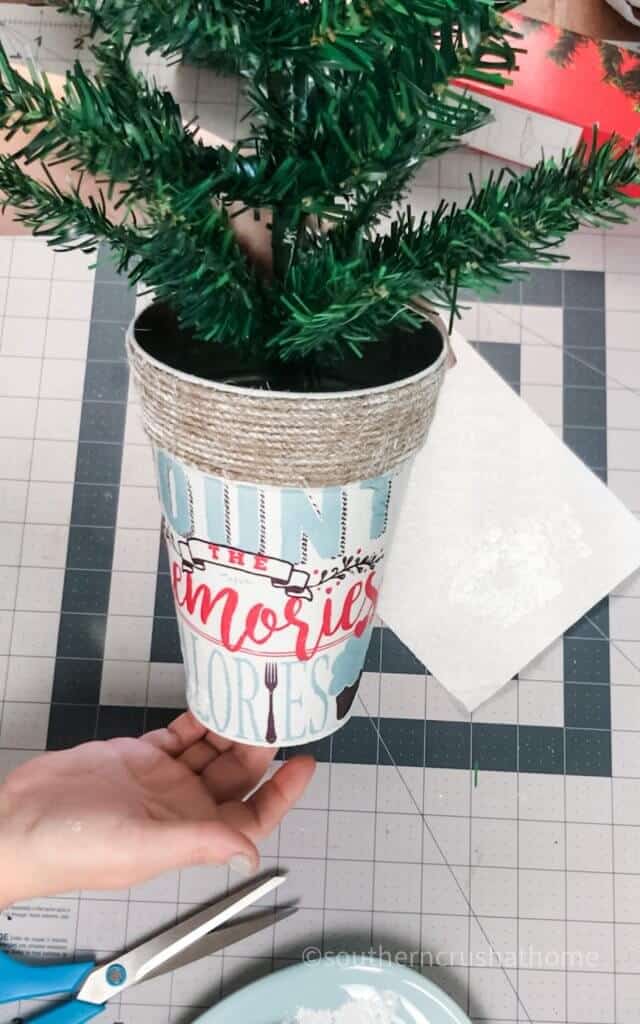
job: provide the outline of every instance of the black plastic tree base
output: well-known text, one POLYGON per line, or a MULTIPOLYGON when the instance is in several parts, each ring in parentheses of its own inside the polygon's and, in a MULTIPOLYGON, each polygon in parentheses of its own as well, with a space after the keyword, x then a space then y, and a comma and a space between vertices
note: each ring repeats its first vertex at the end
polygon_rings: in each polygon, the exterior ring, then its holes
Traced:
POLYGON ((213 342, 201 342, 189 331, 181 329, 174 313, 164 303, 155 303, 143 311, 135 323, 135 338, 147 353, 169 367, 205 379, 250 388, 302 392, 329 392, 359 390, 391 384, 419 373, 437 361, 443 350, 443 337, 435 324, 425 320, 419 330, 411 332, 398 328, 388 331, 378 340, 367 345, 361 357, 351 354, 332 362, 318 358, 315 363, 293 362, 257 366, 246 362, 235 352, 213 342))

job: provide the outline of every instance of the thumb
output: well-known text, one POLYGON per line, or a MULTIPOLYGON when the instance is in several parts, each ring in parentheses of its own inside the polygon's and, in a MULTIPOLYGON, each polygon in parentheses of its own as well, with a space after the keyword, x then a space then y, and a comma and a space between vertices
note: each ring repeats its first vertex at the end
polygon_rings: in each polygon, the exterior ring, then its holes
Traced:
POLYGON ((195 821, 191 822, 158 822, 145 825, 142 840, 141 856, 144 860, 144 873, 154 874, 196 865, 228 865, 239 874, 250 875, 258 870, 260 859, 256 846, 241 832, 221 822, 195 821))

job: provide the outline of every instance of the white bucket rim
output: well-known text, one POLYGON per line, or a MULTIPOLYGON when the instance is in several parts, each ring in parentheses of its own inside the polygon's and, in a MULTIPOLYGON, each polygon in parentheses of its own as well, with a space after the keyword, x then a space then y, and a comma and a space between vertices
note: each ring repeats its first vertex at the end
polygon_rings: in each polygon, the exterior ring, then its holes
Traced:
POLYGON ((450 352, 449 336, 443 321, 436 313, 429 313, 419 310, 420 315, 431 322, 440 334, 442 342, 442 351, 436 360, 419 372, 390 383, 369 388, 361 388, 342 391, 321 392, 260 390, 211 380, 177 369, 149 354, 136 338, 135 330, 137 322, 143 311, 132 320, 127 330, 127 341, 140 357, 156 368, 190 385, 231 395, 236 395, 260 401, 283 400, 289 401, 320 402, 330 400, 351 400, 384 394, 410 386, 438 373, 449 358, 450 352))

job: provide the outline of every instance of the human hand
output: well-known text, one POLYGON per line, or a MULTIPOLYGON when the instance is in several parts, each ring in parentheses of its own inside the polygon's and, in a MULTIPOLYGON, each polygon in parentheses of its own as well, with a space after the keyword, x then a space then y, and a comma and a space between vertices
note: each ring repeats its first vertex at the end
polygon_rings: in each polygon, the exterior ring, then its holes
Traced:
POLYGON ((80 889, 123 889, 171 869, 198 864, 228 864, 247 874, 257 869, 260 857, 254 844, 273 830, 304 791, 314 772, 314 759, 305 755, 290 759, 253 793, 274 755, 273 749, 234 744, 209 732, 186 712, 165 729, 148 733, 139 739, 115 739, 103 742, 92 742, 64 751, 46 753, 14 770, 0 789, 0 907, 24 899, 80 889))

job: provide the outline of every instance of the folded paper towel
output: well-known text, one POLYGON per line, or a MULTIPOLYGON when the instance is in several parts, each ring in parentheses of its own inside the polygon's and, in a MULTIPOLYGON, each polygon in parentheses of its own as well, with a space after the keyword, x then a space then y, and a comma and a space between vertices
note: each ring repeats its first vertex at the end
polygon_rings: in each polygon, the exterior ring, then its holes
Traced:
POLYGON ((591 471, 550 430, 459 334, 453 333, 452 344, 458 363, 447 375, 427 445, 415 461, 386 569, 380 608, 381 617, 451 693, 470 711, 478 707, 600 600, 640 566, 640 523, 591 471))

